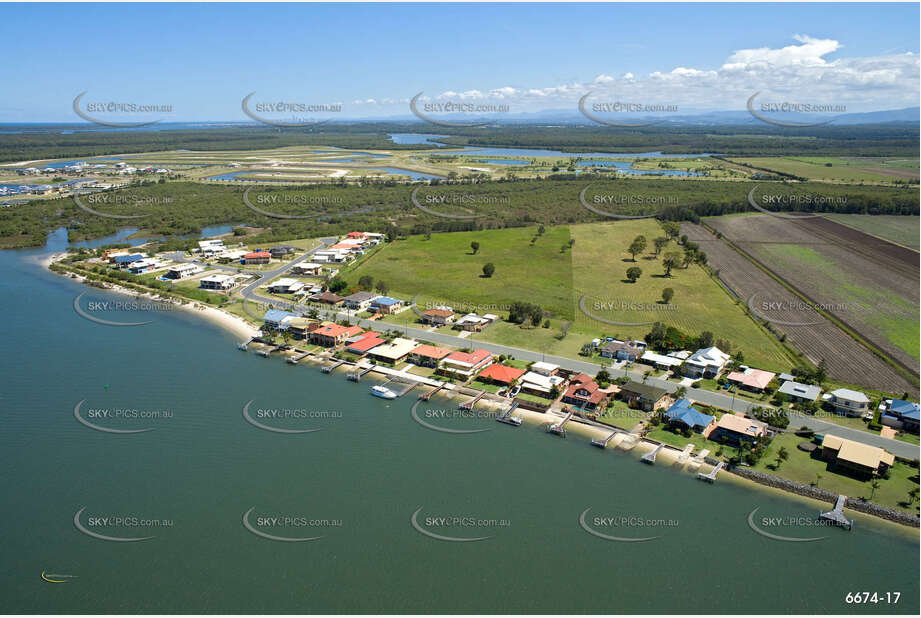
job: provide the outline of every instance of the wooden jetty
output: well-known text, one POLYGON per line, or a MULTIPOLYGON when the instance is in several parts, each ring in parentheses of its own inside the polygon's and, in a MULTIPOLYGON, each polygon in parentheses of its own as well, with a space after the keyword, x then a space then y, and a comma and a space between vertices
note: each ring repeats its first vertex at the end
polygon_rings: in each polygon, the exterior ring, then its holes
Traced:
POLYGON ((323 373, 329 374, 334 370, 347 362, 347 361, 339 359, 335 361, 329 365, 325 366, 321 369, 323 373))
POLYGON ((355 382, 359 382, 362 377, 375 369, 375 365, 370 365, 372 366, 364 367, 356 366, 357 371, 348 374, 347 379, 355 382))
POLYGON ((305 352, 297 354, 288 357, 287 362, 295 365, 305 358, 312 354, 309 352, 305 352))
POLYGON ((565 436, 566 434, 565 426, 571 419, 574 414, 574 411, 570 411, 561 421, 555 424, 551 424, 546 431, 559 435, 565 436))
POLYGON ((476 403, 482 398, 486 395, 486 391, 484 390, 479 392, 476 396, 464 403, 460 404, 459 409, 464 410, 472 410, 476 403))
POLYGON ((843 495, 839 495, 833 510, 825 512, 820 512, 819 519, 821 520, 828 521, 836 525, 847 528, 849 531, 853 526, 853 521, 846 518, 843 513, 843 509, 847 499, 847 497, 843 495))
POLYGON ((708 473, 699 472, 697 478, 707 482, 712 483, 716 480, 717 476, 720 471, 724 466, 724 462, 720 462, 708 473))
POLYGON ((237 346, 239 350, 244 351, 248 350, 248 345, 253 342, 256 338, 257 337, 253 337, 248 340, 249 341, 242 342, 237 346))
POLYGON ((419 395, 419 399, 427 401, 433 396, 446 387, 447 383, 444 382, 425 393, 419 395))
POLYGON ((650 465, 654 464, 657 456, 659 452, 665 448, 665 444, 659 444, 653 451, 642 456, 641 460, 642 462, 650 465))
POLYGON ((417 381, 410 380, 406 380, 394 377, 383 385, 388 388, 390 384, 401 384, 405 385, 403 389, 397 393, 397 397, 401 397, 406 394, 421 383, 417 381))
POLYGON ((520 426, 522 422, 521 417, 513 416, 513 412, 518 408, 518 402, 514 401, 508 409, 500 416, 496 420, 503 423, 515 426, 520 426))
POLYGON ((622 432, 615 430, 610 434, 606 437, 602 439, 597 438, 593 438, 591 442, 594 446, 601 448, 606 448, 609 442, 622 432))

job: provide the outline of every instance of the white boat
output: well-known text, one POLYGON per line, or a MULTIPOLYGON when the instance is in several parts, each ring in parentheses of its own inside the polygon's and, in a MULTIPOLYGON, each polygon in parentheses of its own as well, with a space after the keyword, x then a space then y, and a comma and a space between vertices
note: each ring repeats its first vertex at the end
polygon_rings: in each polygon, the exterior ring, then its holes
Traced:
POLYGON ((382 385, 376 385, 371 388, 371 394, 378 397, 386 399, 394 399, 398 396, 395 392, 386 387, 382 385))

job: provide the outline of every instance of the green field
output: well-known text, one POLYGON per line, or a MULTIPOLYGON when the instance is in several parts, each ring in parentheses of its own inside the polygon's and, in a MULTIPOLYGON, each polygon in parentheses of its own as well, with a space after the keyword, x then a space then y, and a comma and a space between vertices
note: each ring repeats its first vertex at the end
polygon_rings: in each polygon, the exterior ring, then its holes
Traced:
POLYGON ((915 250, 919 250, 919 232, 921 232, 921 218, 916 216, 878 215, 844 214, 825 214, 825 217, 836 222, 915 250))
POLYGON ((752 157, 750 158, 733 158, 733 161, 758 168, 792 175, 813 180, 847 183, 861 182, 872 183, 892 183, 898 180, 918 182, 918 161, 901 159, 897 161, 886 158, 863 158, 859 159, 838 157, 752 157))
POLYGON ((537 303, 556 317, 571 318, 573 309, 571 300, 572 270, 569 250, 561 251, 561 247, 569 242, 569 230, 566 226, 550 227, 532 244, 531 239, 538 235, 535 227, 437 234, 428 239, 422 234, 384 245, 379 252, 346 276, 350 284, 357 283, 359 276, 368 275, 387 284, 391 294, 408 300, 418 294, 417 305, 443 304, 480 313, 504 313, 503 307, 515 301, 537 303), (488 262, 493 263, 496 269, 491 278, 483 277, 482 266, 488 262), (470 244, 475 241, 481 244, 475 255, 470 244))
MULTIPOLYGON (((665 277, 661 258, 667 253, 680 250, 672 240, 657 257, 652 246, 653 239, 664 234, 656 221, 644 219, 569 226, 573 239, 573 281, 576 303, 583 294, 587 295, 586 305, 592 316, 620 323, 638 323, 660 321, 694 336, 706 330, 732 343, 732 351, 743 350, 746 361, 754 366, 772 370, 787 370, 791 363, 781 345, 746 315, 743 307, 739 304, 698 265, 674 268, 670 277, 665 277), (635 264, 626 249, 636 235, 645 235, 650 246, 643 255, 637 255, 635 264), (625 280, 626 269, 633 266, 641 267, 643 274, 635 284, 625 280), (665 287, 674 289, 674 296, 668 306, 660 302, 665 287)), ((600 333, 621 338, 644 337, 650 330, 650 325, 612 325, 593 318, 576 309, 576 326, 579 331, 600 333)))

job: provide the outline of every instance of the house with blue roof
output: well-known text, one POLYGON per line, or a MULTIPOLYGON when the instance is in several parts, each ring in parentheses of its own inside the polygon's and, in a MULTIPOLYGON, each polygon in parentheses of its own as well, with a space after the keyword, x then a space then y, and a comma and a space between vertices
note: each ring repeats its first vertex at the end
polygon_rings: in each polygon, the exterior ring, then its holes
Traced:
POLYGON ((715 420, 714 416, 708 415, 701 412, 692 406, 690 400, 683 398, 677 401, 665 411, 665 416, 669 423, 683 425, 693 431, 700 432, 707 428, 715 420))
POLYGON ((265 327, 277 330, 286 330, 287 328, 285 321, 288 319, 299 317, 297 315, 286 311, 273 309, 267 311, 264 316, 263 319, 265 327))
POLYGON ((387 314, 391 314, 398 310, 402 307, 402 300, 396 299, 386 296, 380 296, 370 302, 370 308, 378 313, 387 314))
POLYGON ((115 256, 115 264, 120 268, 125 268, 130 264, 137 261, 144 259, 146 255, 139 253, 133 253, 135 254, 115 256))
POLYGON ((884 425, 897 429, 901 429, 913 433, 919 433, 919 404, 901 399, 894 399, 886 403, 886 408, 880 417, 880 422, 884 425))

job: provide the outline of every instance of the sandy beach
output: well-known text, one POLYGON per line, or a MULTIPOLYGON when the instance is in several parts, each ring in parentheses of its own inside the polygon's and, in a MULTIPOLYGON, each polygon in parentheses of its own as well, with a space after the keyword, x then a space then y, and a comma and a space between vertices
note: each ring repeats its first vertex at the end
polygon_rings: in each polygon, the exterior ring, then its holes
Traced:
MULTIPOLYGON (((259 335, 259 330, 241 318, 228 313, 220 309, 192 301, 183 302, 173 298, 164 297, 154 293, 142 292, 107 282, 108 290, 134 297, 143 298, 173 305, 178 308, 202 317, 225 329, 244 340, 248 340, 259 335)), ((65 257, 67 253, 55 253, 41 259, 40 263, 47 268, 53 263, 65 257)), ((85 283, 85 277, 78 275, 73 280, 85 283)))

